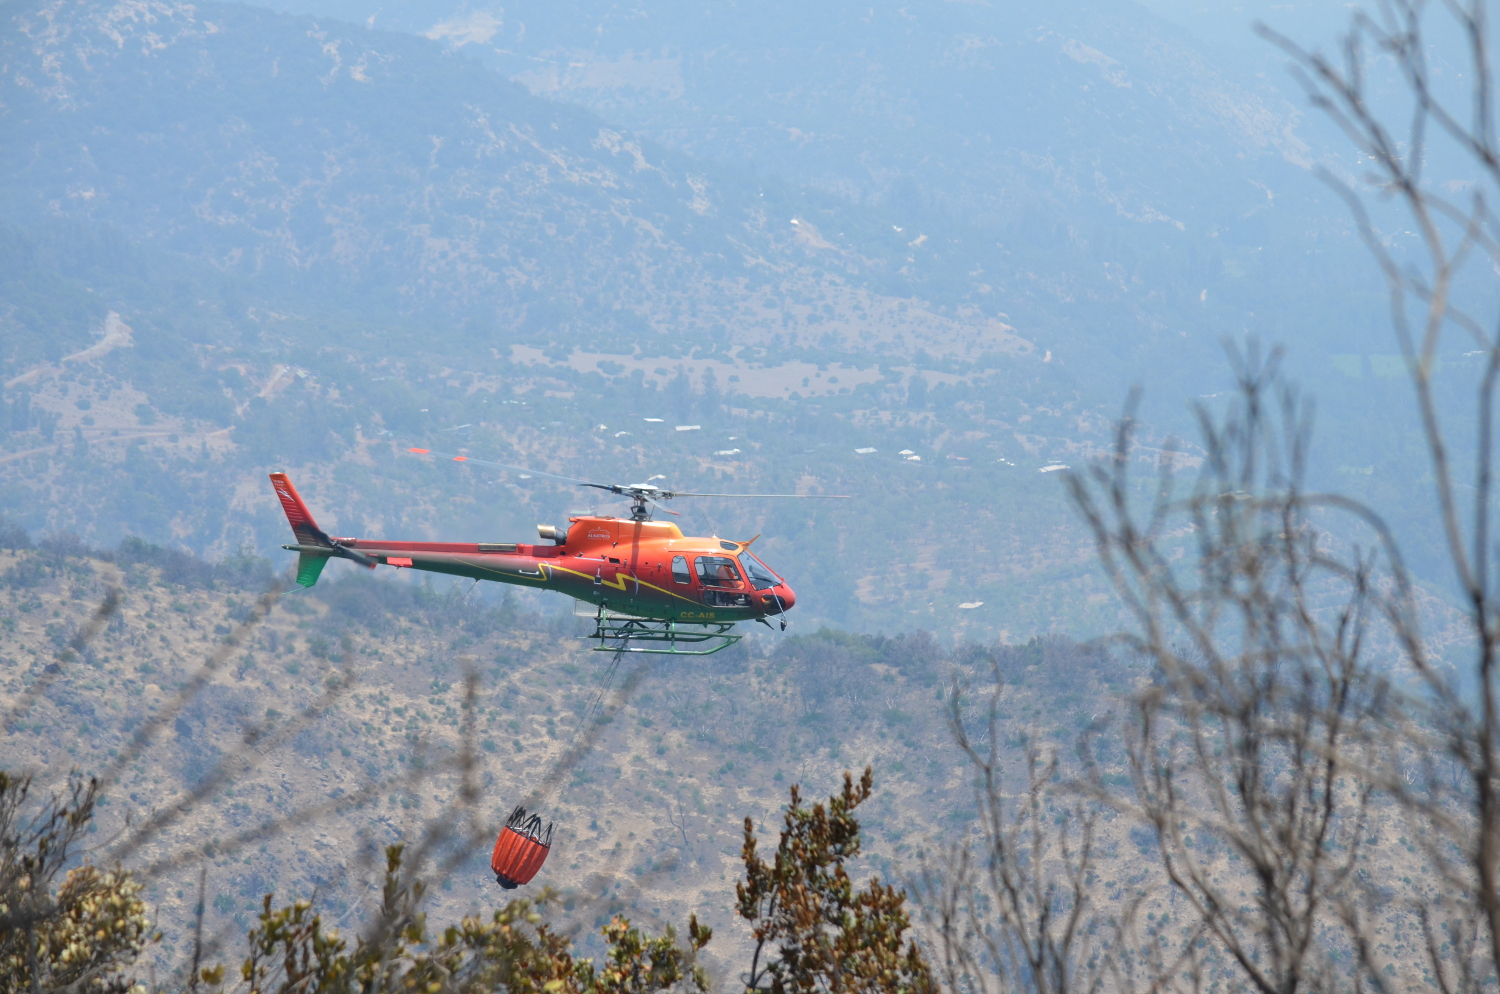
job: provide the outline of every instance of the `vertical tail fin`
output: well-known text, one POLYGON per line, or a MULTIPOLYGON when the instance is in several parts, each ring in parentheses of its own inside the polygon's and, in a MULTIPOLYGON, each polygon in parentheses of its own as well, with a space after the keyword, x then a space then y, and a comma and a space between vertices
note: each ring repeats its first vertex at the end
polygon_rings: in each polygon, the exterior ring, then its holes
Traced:
POLYGON ((297 541, 297 545, 283 547, 300 553, 296 583, 304 587, 313 587, 329 558, 334 556, 350 560, 370 569, 376 568, 377 560, 335 541, 319 528, 286 473, 271 473, 270 479, 297 541), (317 550, 327 549, 326 554, 317 550))
MULTIPOLYGON (((304 545, 333 548, 334 544, 317 524, 286 473, 270 473, 270 479, 298 543, 304 545)), ((312 575, 314 582, 318 574, 315 570, 312 575)), ((312 586, 309 581, 303 586, 312 586)))

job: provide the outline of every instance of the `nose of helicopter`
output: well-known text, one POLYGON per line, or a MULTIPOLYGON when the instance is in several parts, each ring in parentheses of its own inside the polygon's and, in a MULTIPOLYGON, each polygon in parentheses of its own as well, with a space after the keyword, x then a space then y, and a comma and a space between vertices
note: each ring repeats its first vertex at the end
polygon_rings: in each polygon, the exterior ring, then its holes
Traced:
POLYGON ((777 595, 780 601, 781 614, 783 614, 794 606, 796 602, 796 596, 792 589, 786 584, 782 584, 777 589, 777 595))

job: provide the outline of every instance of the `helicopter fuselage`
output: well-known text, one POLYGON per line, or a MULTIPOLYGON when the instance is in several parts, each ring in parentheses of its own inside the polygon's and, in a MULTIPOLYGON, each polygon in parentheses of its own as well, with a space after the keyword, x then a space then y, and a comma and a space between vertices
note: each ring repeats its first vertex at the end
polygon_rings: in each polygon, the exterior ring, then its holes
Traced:
MULTIPOLYGON (((332 537, 332 541, 379 564, 559 592, 617 615, 693 624, 717 624, 756 620, 786 613, 797 601, 791 588, 749 552, 749 543, 685 535, 671 522, 588 516, 570 518, 566 536, 559 544, 421 542, 332 537)), ((300 544, 286 547, 310 555, 329 555, 328 548, 300 544)))

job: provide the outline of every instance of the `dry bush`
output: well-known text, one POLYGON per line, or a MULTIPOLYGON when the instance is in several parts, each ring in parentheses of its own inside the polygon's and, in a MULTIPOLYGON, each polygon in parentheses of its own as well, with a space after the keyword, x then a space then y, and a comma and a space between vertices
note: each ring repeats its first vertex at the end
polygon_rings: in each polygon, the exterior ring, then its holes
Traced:
POLYGON ((1193 909, 1185 940, 1152 986, 1191 989, 1222 979, 1267 992, 1354 986, 1346 954, 1362 936, 1343 919, 1365 899, 1359 881, 1374 868, 1365 847, 1375 786, 1370 776, 1391 749, 1390 729, 1404 719, 1403 700, 1387 678, 1390 655, 1416 638, 1411 592, 1392 540, 1376 516, 1352 502, 1303 487, 1310 422, 1298 393, 1281 381, 1276 353, 1264 358, 1231 353, 1239 380, 1237 395, 1222 418, 1200 408, 1204 469, 1183 494, 1168 464, 1144 504, 1128 472, 1134 422, 1122 420, 1113 458, 1070 480, 1074 498, 1094 532, 1101 561, 1138 626, 1120 641, 1152 664, 1152 682, 1132 695, 1120 725, 1132 783, 1122 790, 1095 770, 1090 793, 1152 831, 1165 878, 1193 909), (1349 543, 1350 536, 1371 539, 1373 549, 1349 543))
MULTIPOLYGON (((604 966, 572 957, 570 940, 544 924, 542 911, 555 895, 545 890, 535 899, 514 899, 495 912, 489 921, 471 916, 431 937, 421 907, 425 885, 402 872, 402 846, 387 849, 387 865, 381 910, 353 946, 335 930, 326 929, 308 900, 273 910, 273 895, 266 895, 258 925, 249 933, 249 954, 239 974, 251 994, 287 994, 353 992, 372 994, 420 991, 430 994, 474 994, 504 990, 520 994, 641 994, 678 989, 700 992, 708 990, 707 976, 694 960, 712 934, 691 918, 688 945, 680 947, 670 926, 662 937, 649 937, 618 916, 602 929, 608 943, 604 966)), ((204 970, 202 980, 217 983, 223 980, 221 968, 204 970)))
POLYGON ((140 893, 141 885, 123 869, 102 870, 86 861, 75 866, 93 818, 99 782, 72 776, 67 791, 37 804, 30 801, 31 779, 0 772, 0 990, 17 992, 80 991, 120 994, 135 985, 129 969, 156 935, 140 893))
POLYGON ((1056 753, 1045 753, 1033 735, 1024 744, 1024 777, 1015 791, 1005 770, 1010 748, 1001 744, 999 711, 1003 682, 998 661, 992 667, 993 687, 981 725, 971 732, 963 688, 956 684, 948 699, 948 721, 953 736, 975 775, 978 838, 953 844, 937 859, 924 866, 916 881, 916 892, 938 952, 941 978, 949 990, 987 994, 1013 990, 1052 994, 1099 989, 1110 958, 1109 941, 1118 931, 1092 894, 1098 808, 1083 798, 1053 788, 1061 778, 1056 753), (1064 808, 1054 815, 1059 799, 1064 808))

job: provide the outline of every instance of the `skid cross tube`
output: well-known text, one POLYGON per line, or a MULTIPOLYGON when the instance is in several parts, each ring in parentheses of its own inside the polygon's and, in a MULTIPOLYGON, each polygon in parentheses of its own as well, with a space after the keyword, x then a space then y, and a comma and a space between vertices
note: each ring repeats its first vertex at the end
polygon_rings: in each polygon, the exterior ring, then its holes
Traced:
POLYGON ((734 622, 686 623, 680 627, 677 621, 613 617, 601 606, 595 618, 596 626, 594 633, 581 638, 598 641, 594 651, 647 653, 702 656, 715 653, 740 640, 743 636, 730 633, 734 622), (686 648, 682 647, 706 645, 706 648, 686 648))

